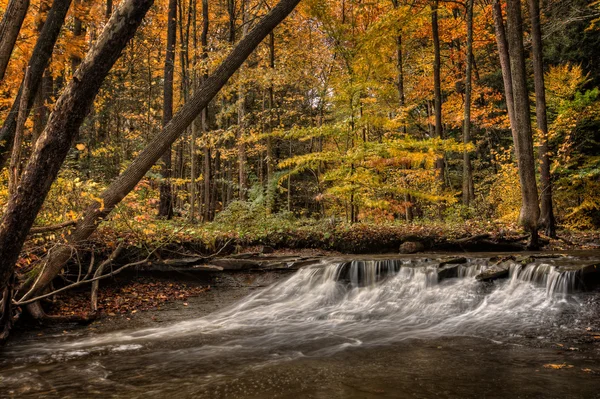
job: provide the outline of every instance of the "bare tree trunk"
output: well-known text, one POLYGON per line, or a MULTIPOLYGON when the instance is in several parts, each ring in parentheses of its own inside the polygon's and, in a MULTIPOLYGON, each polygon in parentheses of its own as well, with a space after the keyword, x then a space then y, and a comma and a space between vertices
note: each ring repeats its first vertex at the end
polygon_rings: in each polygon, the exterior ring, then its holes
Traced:
MULTIPOLYGON (((71 0, 54 0, 30 58, 28 65, 30 75, 29 79, 30 87, 29 95, 27 97, 27 109, 25 115, 28 116, 35 97, 43 77, 44 72, 49 64, 53 49, 65 19, 71 0)), ((12 148, 16 126, 16 121, 21 101, 21 94, 23 87, 23 82, 0 131, 0 169, 5 165, 12 148)))
MULTIPOLYGON (((442 106, 441 83, 441 56, 438 20, 439 0, 433 0, 433 3, 431 7, 432 29, 432 33, 434 48, 434 64, 433 68, 434 76, 434 103, 435 125, 435 137, 443 138, 442 106)), ((436 161, 436 166, 439 171, 439 178, 443 187, 445 183, 444 164, 444 157, 442 156, 436 161)))
POLYGON ((73 141, 77 137, 79 128, 88 112, 104 79, 120 55, 122 50, 133 36, 147 11, 154 0, 126 0, 113 15, 96 43, 90 51, 59 99, 27 165, 16 193, 10 199, 0 225, 0 289, 4 288, 13 270, 26 237, 67 154, 73 141))
POLYGON ((21 153, 23 141, 23 134, 27 117, 25 113, 26 109, 25 99, 28 97, 29 89, 29 70, 27 69, 25 73, 23 91, 23 95, 21 98, 21 103, 19 108, 19 112, 17 120, 17 124, 14 141, 9 171, 9 193, 12 197, 17 191, 17 187, 19 183, 21 172, 21 153))
MULTIPOLYGON (((245 86, 243 81, 244 77, 243 70, 245 69, 241 66, 239 75, 238 104, 238 127, 237 132, 238 158, 239 190, 239 200, 244 201, 247 199, 248 184, 247 181, 247 159, 245 139, 246 111, 246 103, 245 86)), ((247 35, 248 24, 247 0, 242 0, 242 25, 243 35, 247 35)))
MULTIPOLYGON (((99 224, 114 208, 136 185, 161 156, 184 131, 208 104, 264 38, 282 21, 292 12, 300 0, 281 0, 278 4, 236 45, 232 51, 211 76, 204 80, 201 85, 191 98, 165 127, 150 142, 123 173, 101 194, 102 204, 96 201, 89 207, 73 232, 68 238, 68 244, 55 248, 44 262, 45 266, 32 292, 36 292, 51 282, 58 274, 66 261, 70 258, 72 246, 84 242, 96 229, 99 224)), ((7 262, 3 256, 0 261, 0 272, 7 268, 12 269, 14 262, 7 262)), ((3 228, 0 232, 0 243, 7 239, 3 228)), ((4 248, 0 248, 0 254, 4 254, 4 248)), ((6 275, 1 276, 5 282, 6 275)))
MULTIPOLYGON (((36 93, 33 106, 34 108, 34 124, 32 134, 31 146, 33 147, 42 133, 45 127, 49 113, 49 111, 46 103, 50 101, 53 89, 53 78, 51 73, 47 68, 43 75, 41 84, 39 86, 36 93)), ((43 2, 40 6, 39 14, 40 16, 37 22, 37 31, 41 33, 50 6, 43 2)))
MULTIPOLYGON (((403 60, 402 43, 403 39, 401 34, 399 34, 396 39, 396 53, 397 55, 396 60, 397 64, 396 65, 398 74, 397 79, 397 86, 399 97, 399 103, 400 111, 404 113, 405 101, 404 78, 403 60)), ((412 199, 410 194, 405 194, 405 217, 407 222, 412 222, 413 218, 413 209, 411 203, 412 199)), ((396 10, 399 6, 398 0, 392 0, 393 5, 396 10)), ((404 120, 403 129, 405 135, 407 132, 407 126, 404 120)))
MULTIPOLYGON (((268 129, 269 133, 266 140, 267 187, 266 192, 266 210, 267 214, 271 214, 274 210, 275 206, 275 201, 276 189, 274 179, 275 160, 274 147, 274 137, 272 136, 274 123, 273 119, 274 105, 274 87, 272 81, 268 90, 268 107, 269 111, 268 122, 268 129)), ((269 36, 269 67, 273 73, 275 70, 275 39, 274 32, 271 32, 269 36)))
MULTIPOLYGON (((203 150, 204 162, 204 209, 203 220, 206 222, 212 220, 211 205, 211 156, 209 144, 209 133, 207 117, 208 117, 208 106, 202 110, 201 118, 203 137, 204 135, 205 145, 203 150)), ((202 81, 205 81, 208 77, 208 67, 207 63, 208 57, 208 41, 209 19, 209 11, 208 0, 202 0, 202 4, 203 26, 201 35, 202 57, 204 71, 202 81)))
POLYGON ((540 145, 538 149, 538 156, 540 160, 541 211, 538 223, 538 228, 544 228, 546 236, 556 238, 555 220, 553 212, 552 195, 552 188, 550 172, 550 161, 548 139, 548 129, 547 122, 545 89, 542 38, 540 19, 539 0, 528 0, 531 29, 533 64, 535 88, 537 126, 540 134, 540 145))
MULTIPOLYGON (((177 0, 169 0, 167 36, 167 44, 164 69, 163 104, 163 126, 166 126, 172 118, 173 114, 173 87, 174 77, 175 59, 177 4, 177 0)), ((161 172, 162 178, 160 185, 160 193, 159 216, 167 219, 171 219, 173 215, 173 206, 172 202, 173 198, 171 190, 172 160, 171 147, 162 156, 163 163, 161 172)))
POLYGON ((515 155, 517 150, 516 145, 517 141, 518 141, 515 128, 516 124, 514 114, 515 113, 514 106, 513 88, 508 44, 504 25, 500 0, 493 0, 493 16, 495 28, 495 33, 502 73, 507 111, 511 128, 511 131, 515 145, 515 155))
MULTIPOLYGON (((463 143, 467 144, 471 142, 471 107, 472 85, 472 76, 473 54, 472 50, 473 38, 473 0, 467 0, 467 13, 466 17, 467 29, 467 40, 465 84, 465 97, 464 114, 463 137, 463 143)), ((463 193, 462 191, 463 204, 468 206, 474 198, 474 187, 472 171, 472 166, 469 152, 465 150, 463 153, 463 193)))
POLYGON ((514 111, 517 140, 515 144, 517 151, 518 164, 522 198, 522 205, 519 218, 519 222, 525 229, 531 233, 531 239, 530 246, 536 249, 538 245, 537 234, 537 224, 539 216, 538 196, 535 170, 536 170, 533 152, 533 141, 531 128, 529 94, 527 86, 524 49, 523 42, 523 32, 520 0, 507 0, 507 13, 508 39, 514 99, 514 111))
POLYGON ((3 79, 13 50, 30 3, 30 0, 11 0, 8 5, 5 11, 2 19, 0 23, 0 83, 3 79))

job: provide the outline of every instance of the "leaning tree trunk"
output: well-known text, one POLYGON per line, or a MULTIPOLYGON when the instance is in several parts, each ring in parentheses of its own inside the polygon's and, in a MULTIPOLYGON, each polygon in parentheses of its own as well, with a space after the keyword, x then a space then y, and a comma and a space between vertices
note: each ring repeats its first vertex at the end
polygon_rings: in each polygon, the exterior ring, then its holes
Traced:
POLYGON ((282 21, 292 12, 300 0, 281 0, 236 46, 210 77, 204 80, 199 88, 168 124, 151 141, 129 166, 100 196, 102 204, 98 202, 93 203, 87 210, 73 232, 68 238, 68 244, 55 248, 43 262, 45 266, 32 293, 38 292, 52 281, 59 273, 66 261, 70 258, 72 246, 81 243, 90 237, 102 220, 106 218, 118 203, 130 192, 170 146, 188 127, 266 36, 282 21))
MULTIPOLYGON (((26 102, 27 108, 24 116, 28 116, 45 71, 49 63, 57 39, 72 0, 54 0, 51 8, 48 13, 47 17, 37 41, 28 64, 29 74, 29 94, 26 102)), ((4 166, 9 156, 12 146, 17 123, 21 93, 24 85, 22 83, 17 95, 0 131, 0 169, 4 166)))
POLYGON ((5 11, 2 19, 0 23, 0 83, 3 79, 14 47, 23 22, 28 10, 30 2, 29 0, 11 0, 8 5, 5 11))
POLYGON ((517 139, 515 143, 521 188, 522 203, 519 222, 531 235, 530 247, 534 248, 538 246, 537 233, 537 227, 539 212, 535 161, 533 153, 533 140, 531 128, 529 94, 527 86, 525 60, 523 41, 523 32, 520 0, 507 0, 507 18, 509 50, 514 100, 514 114, 517 139))
POLYGON ((539 0, 528 0, 529 9, 531 24, 531 29, 533 64, 535 88, 537 126, 540 134, 540 144, 538 150, 538 156, 540 160, 541 209, 540 218, 538 222, 538 228, 544 228, 547 236, 555 238, 556 236, 552 199, 552 187, 550 173, 550 163, 548 139, 548 129, 547 122, 543 59, 542 42, 542 36, 540 20, 539 0))
POLYGON ((508 49, 508 44, 504 25, 500 0, 493 0, 493 16, 495 28, 495 33, 502 73, 507 110, 514 144, 515 142, 515 153, 518 157, 516 145, 517 142, 516 125, 514 114, 514 101, 511 71, 510 60, 508 49))
POLYGON ((12 273, 25 239, 68 152, 74 139, 77 137, 79 128, 88 112, 104 79, 120 55, 122 50, 133 36, 147 11, 154 0, 126 0, 112 16, 95 45, 89 52, 56 104, 48 123, 34 150, 23 174, 16 193, 9 201, 0 225, 0 290, 5 286, 12 273))
MULTIPOLYGON (((467 39, 465 85, 464 123, 463 128, 463 143, 468 144, 471 140, 471 107, 472 85, 472 76, 473 54, 472 50, 473 38, 473 0, 467 0, 467 13, 466 17, 467 27, 467 39)), ((468 206, 474 200, 474 190, 472 166, 469 152, 464 149, 463 156, 463 179, 462 194, 463 204, 468 206)))
MULTIPOLYGON (((169 123, 173 115, 173 88, 175 60, 176 30, 177 0, 169 0, 167 35, 167 44, 164 68, 163 107, 163 127, 169 123)), ((172 162, 171 147, 162 156, 163 163, 161 173, 159 213, 159 216, 167 219, 171 219, 173 215, 173 210, 171 186, 172 162)))

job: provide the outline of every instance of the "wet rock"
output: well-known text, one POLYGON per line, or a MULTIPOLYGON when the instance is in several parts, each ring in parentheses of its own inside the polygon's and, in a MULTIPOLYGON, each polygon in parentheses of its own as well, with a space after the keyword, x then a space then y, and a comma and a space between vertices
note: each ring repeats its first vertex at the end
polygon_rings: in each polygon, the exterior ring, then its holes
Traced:
POLYGON ((444 261, 439 264, 439 267, 442 267, 448 265, 456 265, 463 264, 467 263, 467 258, 463 257, 457 257, 459 258, 454 258, 444 261))
POLYGON ((477 281, 487 282, 496 280, 501 278, 505 278, 509 277, 509 271, 510 267, 506 264, 497 264, 484 271, 476 276, 477 281))
POLYGON ((531 263, 534 263, 536 258, 535 256, 520 256, 515 259, 515 262, 525 266, 531 263))
POLYGON ((260 249, 260 253, 263 254, 271 254, 275 252, 275 249, 269 246, 264 246, 260 249))
POLYGON ((193 266, 193 269, 196 271, 218 272, 224 270, 222 267, 213 265, 196 265, 198 266, 193 266))
POLYGON ((420 242, 411 241, 407 241, 403 243, 400 246, 399 252, 402 254, 412 254, 423 251, 425 250, 425 246, 424 244, 420 242))
POLYGON ((258 268, 262 266, 261 262, 253 260, 247 259, 225 258, 215 259, 211 261, 212 265, 220 267, 227 271, 233 271, 246 270, 258 268))
POLYGON ((241 253, 233 255, 230 255, 229 258, 236 259, 248 259, 253 258, 258 256, 260 254, 257 252, 249 252, 247 253, 241 253))
POLYGON ((593 263, 593 264, 574 266, 559 267, 558 271, 562 273, 576 273, 577 280, 577 287, 584 290, 589 290, 594 288, 600 286, 600 263, 593 263))
POLYGON ((446 266, 441 268, 437 270, 438 277, 438 281, 442 281, 444 279, 453 278, 457 278, 458 276, 458 270, 460 266, 459 264, 452 264, 454 265, 446 266))

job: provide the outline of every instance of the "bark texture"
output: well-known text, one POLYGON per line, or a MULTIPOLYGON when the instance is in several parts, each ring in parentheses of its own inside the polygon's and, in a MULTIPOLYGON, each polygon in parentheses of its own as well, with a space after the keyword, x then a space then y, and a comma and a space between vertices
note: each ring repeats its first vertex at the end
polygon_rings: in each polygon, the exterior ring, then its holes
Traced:
MULTIPOLYGON (((500 0, 493 0, 493 15, 495 30, 495 34, 498 50, 504 86, 505 98, 510 125, 513 138, 513 142, 517 143, 516 126, 514 115, 514 101, 509 51, 508 50, 508 45, 500 0)), ((515 153, 516 153, 517 149, 515 143, 515 153)))
POLYGON ((523 43, 523 32, 520 0, 507 0, 507 13, 508 39, 514 102, 514 114, 516 134, 516 140, 515 144, 517 156, 522 198, 522 203, 519 222, 532 236, 531 247, 537 247, 537 224, 539 216, 539 211, 535 161, 533 151, 533 140, 531 128, 529 94, 527 86, 524 48, 523 43))
MULTIPOLYGON (((165 57, 163 95, 163 126, 166 126, 172 118, 173 114, 173 90, 175 59, 176 31, 177 25, 177 0, 169 0, 166 53, 165 57)), ((160 190, 159 216, 169 219, 173 217, 173 199, 171 190, 172 160, 171 147, 163 154, 162 159, 163 163, 161 172, 162 178, 160 190)))
POLYGON ((134 188, 141 179, 171 145, 188 127, 266 36, 282 21, 292 12, 300 0, 281 0, 234 48, 228 56, 219 66, 212 75, 205 79, 199 88, 190 99, 164 128, 151 141, 130 165, 101 195, 103 208, 98 202, 93 203, 88 209, 69 238, 69 245, 58 247, 49 254, 49 258, 45 260, 46 265, 37 283, 37 289, 45 287, 57 276, 64 264, 71 257, 71 248, 86 240, 96 229, 99 224, 130 191, 134 188))
POLYGON ((28 10, 30 2, 29 0, 11 0, 8 5, 5 11, 2 19, 0 23, 0 83, 3 79, 14 47, 23 22, 28 10))
POLYGON ((0 289, 4 288, 12 273, 25 239, 68 152, 73 141, 77 136, 80 125, 89 111, 95 97, 104 79, 137 29, 153 0, 126 0, 113 15, 96 43, 90 51, 57 102, 43 133, 39 139, 23 174, 16 193, 10 199, 0 225, 0 289))
MULTIPOLYGON (((471 117, 472 77, 473 55, 472 51, 473 37, 473 0, 467 0, 467 12, 466 16, 467 30, 466 70, 465 77, 465 94, 463 134, 463 143, 467 144, 471 142, 471 117)), ((474 187, 470 154, 468 151, 463 151, 463 179, 462 194, 463 204, 468 206, 474 198, 474 187)))
MULTIPOLYGON (((434 0, 431 7, 432 13, 432 34, 434 49, 434 63, 433 67, 434 79, 434 105, 435 127, 435 136, 439 138, 443 138, 442 111, 441 77, 441 56, 439 30, 438 19, 439 0, 434 0)), ((439 171, 439 178, 444 186, 445 181, 444 166, 444 157, 437 160, 436 165, 439 171)))
POLYGON ((556 234, 552 200, 552 188, 550 172, 550 161, 548 141, 547 110, 546 105, 543 58, 542 37, 540 18, 539 0, 528 0, 530 18, 531 22, 531 32, 533 64, 535 88, 536 110, 536 119, 540 137, 540 144, 538 150, 538 155, 540 163, 541 208, 540 217, 538 223, 538 228, 544 228, 546 235, 555 238, 556 234))

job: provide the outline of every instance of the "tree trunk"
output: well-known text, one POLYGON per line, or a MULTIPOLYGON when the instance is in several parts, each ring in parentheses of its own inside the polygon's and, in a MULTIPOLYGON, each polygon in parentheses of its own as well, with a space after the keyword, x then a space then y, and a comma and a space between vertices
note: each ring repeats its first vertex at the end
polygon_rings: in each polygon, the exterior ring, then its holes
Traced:
POLYGON ((25 100, 28 96, 29 90, 29 70, 26 70, 24 80, 23 91, 23 95, 21 98, 21 102, 17 119, 17 124, 14 141, 9 170, 9 195, 11 196, 16 193, 20 178, 21 172, 21 154, 23 142, 23 136, 25 125, 27 118, 25 114, 26 108, 25 100))
MULTIPOLYGON (((466 17, 467 29, 467 39, 465 85, 464 126, 463 124, 463 142, 465 145, 471 142, 471 107, 472 85, 472 75, 473 55, 472 51, 473 37, 473 0, 467 0, 467 13, 466 17)), ((472 170, 472 166, 469 152, 465 150, 463 153, 463 190, 462 194, 463 204, 468 206, 474 198, 474 188, 472 170)))
POLYGON ((533 141, 531 128, 529 94, 527 86, 525 60, 523 41, 523 32, 520 0, 507 0, 507 14, 508 40, 514 100, 514 115, 517 140, 515 144, 517 156, 522 198, 522 203, 519 222, 531 235, 530 247, 534 248, 538 247, 537 232, 537 224, 539 216, 538 196, 535 169, 535 162, 533 152, 533 141))
MULTIPOLYGON (((163 127, 169 123, 173 115, 173 91, 174 75, 175 59, 177 4, 177 0, 169 0, 167 36, 167 43, 164 70, 163 103, 163 127)), ((173 206, 172 202, 173 198, 171 190, 172 160, 172 155, 171 146, 162 156, 163 163, 161 173, 162 178, 160 186, 159 216, 167 219, 171 219, 173 215, 173 206)))
MULTIPOLYGON (((266 206, 266 210, 267 214, 271 214, 275 208, 276 183, 274 179, 275 162, 273 130, 274 122, 273 118, 274 106, 274 86, 272 82, 271 83, 268 90, 268 107, 269 111, 268 118, 268 134, 266 140, 266 167, 267 171, 266 206)), ((273 74, 275 70, 275 37, 274 32, 271 32, 269 36, 269 67, 273 74)))
POLYGON ((530 18, 531 22, 531 31, 533 64, 535 88, 537 126, 540 134, 540 144, 538 150, 538 155, 540 162, 541 209, 540 216, 538 223, 538 228, 544 228, 547 236, 554 238, 556 237, 555 220, 553 212, 552 195, 552 188, 550 172, 550 161, 548 139, 548 131, 546 109, 542 39, 542 34, 540 20, 539 0, 528 0, 530 18))
MULTIPOLYGON (((247 178, 247 159, 245 139, 246 115, 246 100, 243 69, 241 66, 239 76, 238 99, 238 121, 237 138, 238 152, 239 196, 239 201, 245 201, 247 198, 248 187, 247 178)), ((247 0, 242 0, 242 22, 243 35, 247 35, 248 25, 247 0)))
POLYGON ((118 9, 107 24, 95 45, 92 48, 57 102, 46 127, 36 146, 24 172, 16 194, 10 198, 0 226, 0 288, 4 287, 12 273, 25 239, 68 152, 73 141, 77 136, 79 128, 88 112, 104 79, 120 55, 122 50, 133 36, 147 11, 154 0, 126 0, 118 9))
MULTIPOLYGON (((65 19, 71 0, 55 0, 52 5, 48 13, 47 17, 37 41, 28 64, 30 89, 27 101, 27 109, 24 115, 28 116, 45 71, 51 58, 53 49, 65 19)), ((16 127, 16 121, 19 110, 20 99, 23 86, 23 82, 0 131, 0 169, 5 165, 11 151, 16 127)))
POLYGON ((30 0, 11 0, 8 5, 5 11, 2 19, 0 23, 0 83, 3 79, 13 50, 30 3, 30 0))
MULTIPOLYGON (((206 222, 212 220, 211 213, 211 156, 209 144, 210 143, 208 135, 209 133, 207 116, 208 118, 208 106, 202 110, 201 121, 202 130, 205 142, 203 153, 204 162, 203 166, 204 170, 204 201, 203 220, 206 222)), ((208 42, 209 20, 209 9, 208 0, 202 0, 202 4, 203 26, 201 36, 202 55, 203 65, 203 76, 202 81, 205 81, 208 77, 208 67, 207 63, 208 59, 208 42)))
MULTIPOLYGON (((281 0, 278 4, 236 45, 228 56, 220 65, 211 76, 204 80, 199 88, 192 97, 163 129, 150 142, 123 173, 101 194, 102 204, 94 202, 87 210, 68 239, 68 244, 56 248, 48 254, 48 258, 42 262, 46 265, 36 283, 35 292, 49 284, 58 274, 66 261, 70 258, 72 246, 82 243, 94 232, 99 224, 114 208, 136 185, 161 156, 184 131, 208 104, 264 38, 269 34, 271 30, 287 17, 301 0, 281 0)), ((8 265, 12 268, 14 262, 6 262, 4 256, 0 262, 0 266, 8 265)), ((0 239, 5 236, 0 229, 0 239)), ((4 248, 0 248, 0 254, 4 253, 4 248)), ((5 282, 6 276, 2 276, 5 282)))
MULTIPOLYGON (((403 62, 402 43, 402 34, 399 34, 396 39, 396 52, 397 56, 396 61, 396 65, 398 74, 397 79, 397 87, 399 98, 399 102, 400 112, 404 113, 405 101, 404 78, 403 62)), ((412 222, 413 218, 412 198, 411 198, 410 194, 405 194, 405 217, 407 222, 412 222)), ((392 0, 393 5, 396 10, 399 6, 398 0, 392 0)), ((407 131, 406 121, 403 121, 403 131, 405 135, 407 131)))
POLYGON ((516 127, 515 117, 513 89, 510 61, 507 38, 503 20, 502 11, 500 0, 493 0, 493 16, 495 28, 495 34, 498 50, 504 86, 505 98, 513 140, 515 144, 515 154, 517 154, 516 142, 518 141, 515 127, 516 127))
MULTIPOLYGON (((438 10, 439 2, 438 0, 434 0, 431 7, 432 15, 432 35, 434 47, 434 64, 433 68, 434 76, 434 104, 435 126, 435 136, 439 138, 443 138, 442 111, 441 78, 441 56, 439 32, 438 21, 438 10)), ((436 162, 436 166, 439 171, 439 178, 443 186, 445 181, 444 172, 444 157, 440 157, 436 162)))

